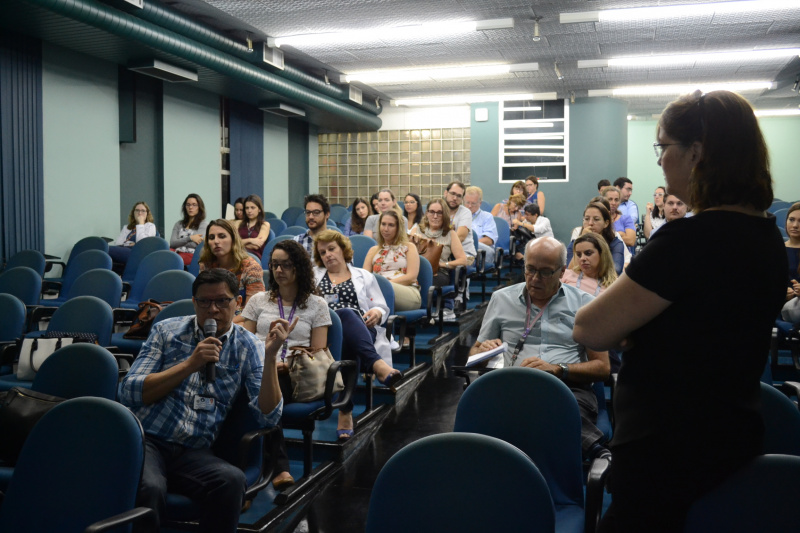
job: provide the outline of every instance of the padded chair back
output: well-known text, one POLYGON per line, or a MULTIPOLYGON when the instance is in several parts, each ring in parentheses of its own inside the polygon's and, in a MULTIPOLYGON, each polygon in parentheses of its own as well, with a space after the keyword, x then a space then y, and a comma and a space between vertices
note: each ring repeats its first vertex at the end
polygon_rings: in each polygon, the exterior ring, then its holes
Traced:
POLYGON ((15 267, 24 266, 31 268, 38 273, 40 277, 44 276, 46 261, 44 255, 40 252, 36 250, 23 250, 13 255, 7 262, 5 269, 8 270, 15 267))
POLYGON ((510 227, 507 221, 499 217, 493 217, 497 227, 498 236, 498 240, 495 244, 495 246, 501 248, 506 252, 508 252, 510 248, 510 227))
POLYGON ((159 302, 183 300, 192 298, 192 285, 196 277, 182 270, 170 270, 156 275, 147 284, 143 293, 142 302, 150 299, 154 299, 159 302))
POLYGON ((113 323, 113 314, 111 306, 99 298, 92 296, 79 296, 67 301, 56 310, 48 324, 47 331, 93 333, 97 335, 99 346, 109 346, 113 323))
POLYGON ((300 214, 304 213, 304 207, 293 206, 288 208, 284 210, 280 217, 283 222, 288 226, 294 225, 296 220, 300 214))
POLYGON ((136 273, 142 260, 148 255, 153 252, 161 250, 169 250, 169 243, 164 239, 160 237, 149 237, 137 242, 132 249, 123 273, 121 277, 123 282, 131 283, 134 281, 136 273))
POLYGON ((784 201, 779 200, 775 199, 772 204, 767 210, 769 212, 774 214, 777 211, 783 209, 788 209, 792 204, 792 203, 784 201))
MULTIPOLYGON (((236 466, 240 466, 241 460, 239 456, 240 452, 239 448, 241 441, 245 434, 263 427, 254 415, 252 410, 249 406, 249 398, 245 388, 242 388, 233 403, 221 427, 217 438, 211 448, 217 456, 236 466)), ((252 445, 249 450, 247 465, 244 471, 246 478, 246 485, 250 486, 258 481, 261 475, 262 455, 263 445, 252 445)), ((263 441, 263 437, 259 437, 259 441, 263 441)))
POLYGON ((304 212, 300 212, 302 213, 299 213, 292 225, 297 226, 299 226, 307 229, 306 217, 304 212))
POLYGON ((195 247, 192 258, 191 262, 186 267, 187 271, 196 277, 199 273, 200 270, 199 261, 202 251, 204 245, 203 241, 195 247))
POLYGON ((486 212, 491 212, 493 206, 488 203, 487 201, 483 200, 481 203, 480 209, 486 212))
POLYGON ((552 533, 555 527, 555 512, 545 480, 533 462, 519 449, 508 443, 486 435, 463 433, 446 433, 425 437, 404 447, 387 461, 381 470, 372 489, 366 526, 366 533, 469 531, 518 531, 552 533), (396 507, 399 494, 414 494, 414 503, 400 510, 396 507), (478 487, 492 487, 487 494, 478 487), (489 502, 485 496, 490 493, 489 502))
POLYGON ((762 455, 728 478, 719 486, 695 502, 688 512, 684 533, 704 533, 715 531, 730 533, 772 533, 797 531, 800 523, 800 487, 797 482, 800 477, 800 457, 786 455, 762 455))
POLYGON ((431 265, 427 258, 420 256, 420 269, 418 277, 418 282, 420 286, 421 300, 421 309, 426 309, 428 304, 428 292, 433 283, 433 273, 431 265))
POLYGON ((349 218, 350 214, 347 210, 347 208, 339 205, 331 205, 331 211, 329 221, 332 221, 341 227, 343 227, 347 218, 349 218))
POLYGON ((195 311, 194 305, 191 298, 187 299, 183 299, 175 301, 164 308, 156 317, 153 322, 154 325, 161 321, 169 318, 173 318, 185 316, 194 315, 195 311))
POLYGON ((327 225, 327 229, 335 231, 339 233, 342 233, 342 231, 336 224, 329 220, 327 225))
POLYGON ((395 314, 395 294, 392 286, 392 282, 383 276, 375 274, 374 276, 377 281, 383 296, 389 309, 388 315, 390 316, 395 314))
POLYGON ((73 247, 69 256, 69 262, 78 255, 88 250, 99 250, 108 253, 108 242, 101 237, 95 236, 90 236, 79 240, 73 247))
POLYGON ((77 343, 59 349, 44 361, 35 376, 31 388, 35 391, 68 399, 86 396, 99 397, 115 401, 119 374, 119 368, 115 358, 109 351, 98 345, 87 343, 77 343))
POLYGON ((278 218, 276 214, 270 211, 265 211, 263 214, 265 219, 267 219, 278 218))
POLYGON ((457 409, 454 431, 479 433, 497 437, 518 447, 529 456, 538 467, 546 480, 556 507, 568 505, 584 506, 581 446, 581 420, 575 397, 566 385, 555 376, 533 369, 518 367, 512 367, 492 371, 475 380, 464 392, 457 409), (548 406, 541 409, 532 409, 531 406, 548 406))
POLYGON ((69 263, 67 263, 61 285, 60 294, 65 295, 70 293, 70 289, 79 276, 88 271, 94 269, 102 269, 111 270, 112 264, 111 258, 108 253, 100 250, 88 250, 73 257, 71 256, 69 263))
POLYGON ((788 208, 783 208, 775 211, 774 213, 776 220, 776 225, 780 228, 785 228, 786 224, 786 220, 788 208))
POLYGON ((280 235, 283 230, 288 226, 284 221, 279 218, 265 218, 265 221, 269 223, 271 230, 275 232, 276 235, 280 235))
POLYGON ((363 235, 354 235, 349 237, 354 253, 352 262, 355 267, 363 268, 367 253, 373 247, 377 245, 377 241, 370 237, 363 235))
POLYGON ((25 305, 38 305, 42 287, 42 279, 36 271, 30 267, 20 266, 5 270, 0 276, 0 293, 13 295, 17 298, 25 305))
POLYGON ((138 306, 138 302, 142 301, 145 290, 154 277, 161 273, 168 271, 183 271, 184 263, 180 256, 176 253, 169 250, 163 250, 149 253, 141 262, 134 281, 131 285, 131 290, 126 301, 138 306))
MULTIPOLYGON (((76 279, 66 295, 65 299, 70 299, 78 296, 89 295, 98 297, 107 303, 113 308, 119 307, 121 298, 122 285, 122 281, 119 275, 110 270, 102 269, 93 269, 84 273, 76 279)), ((44 300, 45 305, 48 300, 44 300)))
POLYGON ((104 398, 75 398, 57 405, 38 422, 31 432, 23 448, 8 487, 0 512, 0 531, 80 533, 93 523, 130 510, 134 508, 144 460, 144 435, 139 421, 126 407, 104 398))
POLYGON ((761 413, 765 427, 765 432, 763 442, 763 454, 782 454, 800 456, 800 412, 795 404, 787 397, 773 386, 761 383, 761 413))
POLYGON ((20 299, 13 295, 0 293, 0 317, 3 317, 0 321, 0 342, 10 342, 22 336, 25 330, 26 318, 27 311, 25 305, 20 299))
POLYGON ((295 236, 307 232, 308 228, 295 225, 288 226, 280 235, 284 235, 295 236))

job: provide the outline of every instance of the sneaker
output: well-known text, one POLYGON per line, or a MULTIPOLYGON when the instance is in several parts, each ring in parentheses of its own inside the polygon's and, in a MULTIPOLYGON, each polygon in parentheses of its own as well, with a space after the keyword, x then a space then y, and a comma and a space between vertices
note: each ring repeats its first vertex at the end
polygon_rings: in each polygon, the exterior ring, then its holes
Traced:
POLYGON ((457 322, 457 318, 453 310, 449 309, 445 309, 443 313, 443 321, 446 322, 457 322))

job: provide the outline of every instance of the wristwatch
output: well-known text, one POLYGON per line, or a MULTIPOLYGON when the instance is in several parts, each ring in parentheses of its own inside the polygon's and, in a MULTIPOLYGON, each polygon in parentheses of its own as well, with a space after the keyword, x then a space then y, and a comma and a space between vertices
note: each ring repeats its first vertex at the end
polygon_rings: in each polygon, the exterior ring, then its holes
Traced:
POLYGON ((567 364, 563 363, 559 363, 556 365, 562 369, 561 381, 562 380, 566 380, 569 374, 569 368, 567 364))

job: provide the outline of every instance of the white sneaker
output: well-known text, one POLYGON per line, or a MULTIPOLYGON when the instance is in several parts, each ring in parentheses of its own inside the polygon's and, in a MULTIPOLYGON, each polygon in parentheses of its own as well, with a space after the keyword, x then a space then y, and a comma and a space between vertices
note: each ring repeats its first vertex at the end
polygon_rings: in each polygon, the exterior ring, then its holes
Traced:
POLYGON ((443 321, 446 322, 457 322, 457 319, 455 314, 453 310, 449 309, 445 309, 443 312, 443 321))

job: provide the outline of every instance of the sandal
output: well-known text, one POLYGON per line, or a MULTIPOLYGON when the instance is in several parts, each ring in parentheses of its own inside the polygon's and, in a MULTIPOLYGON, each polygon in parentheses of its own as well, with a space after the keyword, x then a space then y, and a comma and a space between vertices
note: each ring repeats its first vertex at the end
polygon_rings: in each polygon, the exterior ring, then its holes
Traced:
POLYGON ((341 442, 344 442, 353 437, 354 431, 353 429, 337 429, 337 440, 341 442))
POLYGON ((388 375, 384 380, 379 382, 384 386, 390 388, 394 388, 394 385, 398 382, 403 379, 404 376, 402 372, 397 370, 388 375))

